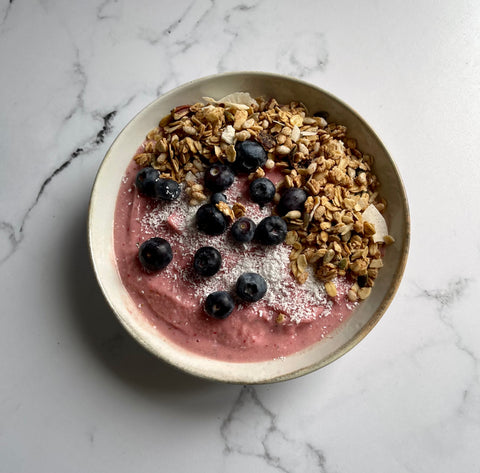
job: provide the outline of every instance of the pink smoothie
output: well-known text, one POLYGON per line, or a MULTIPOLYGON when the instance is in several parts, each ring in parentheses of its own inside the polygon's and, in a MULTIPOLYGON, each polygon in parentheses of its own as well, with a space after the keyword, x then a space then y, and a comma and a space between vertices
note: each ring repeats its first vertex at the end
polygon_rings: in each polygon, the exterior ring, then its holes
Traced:
MULTIPOLYGON (((269 247, 253 243, 243 244, 231 240, 228 233, 217 236, 211 236, 200 233, 195 226, 196 207, 189 206, 183 195, 175 202, 156 202, 139 195, 133 183, 139 167, 132 161, 122 182, 117 200, 114 227, 115 250, 118 269, 125 287, 143 314, 157 330, 179 345, 193 352, 216 359, 231 361, 258 361, 286 356, 302 349, 325 337, 339 326, 352 312, 355 305, 345 297, 351 284, 345 279, 337 279, 337 294, 334 300, 326 296, 323 285, 311 274, 305 284, 299 285, 292 277, 289 267, 290 247, 285 244, 269 247), (208 293, 221 290, 233 291, 237 279, 243 272, 256 272, 264 277, 268 285, 267 296, 255 303, 238 303, 233 313, 226 320, 215 320, 204 313, 203 305, 208 293), (144 241, 155 236, 165 238, 171 245, 174 257, 168 267, 156 274, 145 272, 138 260, 138 247, 144 241), (193 255, 201 246, 215 246, 223 257, 222 267, 216 275, 209 277, 198 276, 193 270, 193 255), (286 315, 284 323, 276 322, 279 314, 286 315)), ((268 205, 262 209, 248 199, 246 179, 237 178, 233 186, 225 192, 229 203, 242 202, 247 208, 246 215, 257 223, 272 212, 268 205)))

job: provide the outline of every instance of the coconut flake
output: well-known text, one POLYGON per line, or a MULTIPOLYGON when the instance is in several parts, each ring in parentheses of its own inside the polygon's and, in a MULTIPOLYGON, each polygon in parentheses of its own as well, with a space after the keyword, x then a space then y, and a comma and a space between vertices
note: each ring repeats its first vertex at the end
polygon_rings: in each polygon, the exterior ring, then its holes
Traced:
POLYGON ((378 210, 374 204, 370 204, 365 210, 362 215, 363 220, 370 223, 374 225, 376 231, 372 238, 374 242, 383 242, 385 236, 389 235, 387 224, 383 216, 378 210))
POLYGON ((235 92, 227 95, 218 100, 216 100, 210 97, 203 97, 204 100, 212 104, 224 104, 228 108, 247 109, 253 106, 258 106, 258 104, 254 98, 247 92, 235 92))
POLYGON ((226 143, 231 145, 235 143, 236 132, 232 125, 228 125, 224 130, 221 135, 221 139, 226 143))
POLYGON ((249 107, 252 106, 258 106, 258 104, 254 98, 247 92, 235 92, 225 96, 218 101, 226 104, 233 104, 237 105, 241 104, 249 107))

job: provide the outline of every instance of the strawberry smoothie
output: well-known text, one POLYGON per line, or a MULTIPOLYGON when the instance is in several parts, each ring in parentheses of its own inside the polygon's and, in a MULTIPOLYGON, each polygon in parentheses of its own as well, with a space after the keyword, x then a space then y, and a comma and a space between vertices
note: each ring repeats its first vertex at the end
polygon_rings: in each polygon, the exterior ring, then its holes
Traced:
MULTIPOLYGON (((333 298, 326 295, 324 287, 312 273, 304 284, 299 284, 293 277, 289 269, 291 246, 283 243, 272 247, 252 242, 243 243, 233 240, 229 232, 215 236, 207 235, 199 231, 195 224, 195 214, 198 207, 190 205, 184 192, 173 202, 158 201, 139 195, 134 180, 140 167, 132 160, 121 184, 117 200, 114 227, 115 250, 118 269, 124 285, 142 313, 161 334, 187 350, 215 359, 239 362, 264 360, 286 356, 303 349, 327 336, 351 315, 357 303, 348 301, 347 294, 353 282, 343 275, 335 280, 337 295, 333 298), (233 293, 238 276, 247 272, 259 273, 267 282, 267 293, 260 301, 249 303, 237 300, 232 314, 224 320, 218 320, 207 315, 204 310, 205 299, 211 292, 223 290, 233 293), (170 243, 173 253, 173 261, 164 269, 155 273, 146 271, 138 260, 138 247, 151 237, 162 237, 170 243), (200 276, 192 269, 195 251, 202 246, 213 246, 221 253, 222 263, 219 273, 209 277, 200 276)), ((246 215, 256 223, 271 213, 271 203, 261 207, 248 199, 248 184, 246 176, 241 176, 224 192, 229 202, 240 202, 246 207, 246 215)), ((278 176, 267 170, 267 177, 276 182, 278 176)))

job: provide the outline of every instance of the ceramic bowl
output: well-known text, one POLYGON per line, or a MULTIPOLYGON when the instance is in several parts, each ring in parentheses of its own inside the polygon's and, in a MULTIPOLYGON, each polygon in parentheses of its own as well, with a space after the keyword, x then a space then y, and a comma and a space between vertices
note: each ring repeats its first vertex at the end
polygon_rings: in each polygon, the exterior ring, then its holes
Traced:
POLYGON ((290 77, 260 72, 235 72, 206 77, 185 84, 163 95, 138 113, 120 133, 108 151, 97 174, 91 197, 88 225, 89 245, 94 269, 100 286, 110 306, 127 331, 148 350, 163 360, 193 375, 217 381, 248 384, 274 382, 294 378, 321 368, 347 352, 366 336, 383 315, 396 293, 406 264, 409 242, 409 216, 406 195, 396 166, 379 138, 367 123, 350 107, 329 93, 314 85, 290 77), (113 222, 116 199, 122 177, 128 164, 148 131, 158 125, 158 121, 177 105, 198 102, 205 96, 218 98, 236 91, 248 91, 253 96, 275 97, 279 103, 287 103, 292 100, 303 102, 310 111, 325 110, 329 112, 329 120, 347 125, 349 135, 357 139, 359 149, 375 157, 375 171, 382 185, 382 194, 388 202, 386 218, 389 223, 389 233, 395 237, 396 243, 388 247, 381 272, 369 298, 360 304, 353 315, 330 336, 303 350, 285 358, 251 363, 236 363, 214 360, 186 351, 169 341, 147 323, 123 286, 115 263, 113 239, 113 222))

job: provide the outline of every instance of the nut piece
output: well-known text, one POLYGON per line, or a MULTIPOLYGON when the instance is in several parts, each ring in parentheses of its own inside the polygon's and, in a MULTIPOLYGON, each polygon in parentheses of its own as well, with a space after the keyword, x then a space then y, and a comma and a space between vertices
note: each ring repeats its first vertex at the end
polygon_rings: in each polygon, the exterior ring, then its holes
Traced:
POLYGON ((298 210, 290 210, 285 216, 285 218, 291 220, 301 218, 301 212, 298 210))
POLYGON ((324 284, 326 292, 329 297, 333 298, 337 296, 337 292, 335 284, 333 282, 329 281, 324 284))
POLYGON ((386 235, 383 239, 386 245, 390 245, 394 243, 395 242, 395 238, 394 237, 390 235, 386 235))
POLYGON ((235 202, 232 206, 232 210, 234 214, 235 218, 239 218, 244 216, 246 213, 246 209, 244 205, 238 202, 235 202))
POLYGON ((369 222, 364 222, 363 227, 363 231, 365 236, 370 237, 368 236, 373 236, 376 232, 374 224, 373 224, 369 222))
POLYGON ((216 206, 225 217, 232 222, 235 218, 235 216, 233 210, 224 202, 220 202, 216 204, 216 206))
POLYGON ((291 151, 291 150, 288 146, 282 145, 278 146, 277 145, 276 151, 278 154, 283 156, 288 155, 291 151))
POLYGON ((265 164, 265 168, 268 169, 273 169, 275 165, 275 162, 271 159, 267 159, 266 163, 265 164))
POLYGON ((347 294, 348 299, 352 302, 356 302, 358 299, 357 291, 356 293, 354 290, 350 289, 347 294))

